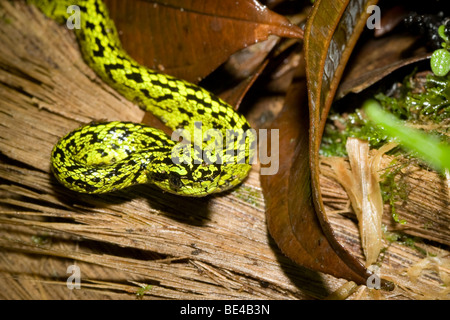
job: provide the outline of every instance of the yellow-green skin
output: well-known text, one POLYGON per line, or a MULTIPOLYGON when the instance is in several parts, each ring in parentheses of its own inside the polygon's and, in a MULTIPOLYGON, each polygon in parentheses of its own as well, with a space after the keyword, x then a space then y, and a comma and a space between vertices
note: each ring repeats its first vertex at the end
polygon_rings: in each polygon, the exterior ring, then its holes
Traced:
POLYGON ((54 174, 60 183, 72 190, 83 193, 106 193, 136 184, 152 183, 166 191, 185 196, 204 196, 229 189, 240 183, 247 175, 250 169, 250 149, 254 148, 255 136, 249 133, 250 127, 246 119, 227 104, 204 89, 191 83, 154 71, 140 65, 122 49, 114 23, 109 17, 106 7, 101 0, 64 0, 60 1, 42 0, 28 0, 51 18, 64 24, 73 12, 67 13, 68 6, 75 5, 80 8, 81 29, 74 29, 85 61, 104 81, 128 99, 136 103, 143 109, 151 112, 173 130, 184 128, 194 137, 197 123, 197 129, 200 121, 204 133, 207 129, 217 129, 222 133, 223 141, 210 141, 195 140, 197 147, 193 143, 189 144, 192 157, 178 164, 172 160, 172 150, 177 143, 160 130, 140 124, 121 122, 93 123, 74 130, 60 140, 53 149, 51 159, 54 174), (216 143, 222 142, 224 147, 222 154, 210 153, 207 158, 203 152, 216 143), (225 146, 225 137, 229 129, 237 130, 236 142, 225 146), (226 154, 226 149, 233 149, 235 155, 226 154), (222 159, 222 164, 215 161, 218 157, 222 159))

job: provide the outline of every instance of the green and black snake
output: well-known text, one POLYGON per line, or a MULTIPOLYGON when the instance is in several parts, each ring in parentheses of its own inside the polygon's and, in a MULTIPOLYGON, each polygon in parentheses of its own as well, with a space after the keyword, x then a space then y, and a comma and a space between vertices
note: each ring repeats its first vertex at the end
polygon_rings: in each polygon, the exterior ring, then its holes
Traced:
POLYGON ((102 122, 85 125, 71 132, 57 142, 51 154, 52 170, 58 181, 69 189, 83 193, 106 193, 136 184, 151 183, 168 192, 186 196, 203 196, 229 189, 239 184, 247 176, 251 166, 252 150, 255 146, 255 136, 246 119, 225 102, 199 86, 147 68, 139 64, 123 50, 114 23, 110 18, 105 4, 100 0, 29 0, 49 17, 64 24, 72 13, 67 7, 75 5, 80 14, 80 27, 74 29, 84 59, 100 78, 129 100, 135 102, 143 109, 152 113, 173 130, 184 129, 183 142, 174 141, 162 131, 142 124, 123 122, 102 122))

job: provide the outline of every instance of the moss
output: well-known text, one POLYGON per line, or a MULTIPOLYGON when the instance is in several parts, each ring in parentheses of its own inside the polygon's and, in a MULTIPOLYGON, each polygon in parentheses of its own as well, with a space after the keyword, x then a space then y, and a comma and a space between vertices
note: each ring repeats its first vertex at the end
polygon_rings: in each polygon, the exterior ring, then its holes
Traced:
POLYGON ((437 77, 430 73, 426 77, 423 87, 418 87, 418 84, 422 86, 421 80, 416 78, 414 74, 407 77, 403 83, 403 88, 397 92, 397 97, 389 97, 382 92, 374 96, 382 105, 384 109, 399 118, 408 121, 412 121, 430 123, 438 123, 449 118, 450 114, 450 75, 445 77, 437 77))
POLYGON ((377 148, 384 144, 387 141, 388 137, 380 131, 375 129, 367 120, 358 108, 354 113, 344 114, 340 114, 332 112, 326 125, 321 147, 320 153, 325 156, 346 156, 347 154, 345 146, 348 138, 353 137, 369 141, 370 146, 373 148, 377 148))
POLYGON ((406 246, 411 248, 415 250, 425 256, 430 254, 425 250, 419 246, 417 244, 421 242, 420 238, 408 235, 401 232, 399 232, 387 231, 385 225, 384 228, 384 238, 391 243, 398 243, 406 246))
MULTIPOLYGON (((406 77, 397 87, 393 94, 389 96, 383 93, 378 93, 374 97, 383 107, 383 109, 408 124, 422 127, 428 133, 436 136, 442 141, 449 141, 450 127, 447 123, 450 123, 450 74, 445 77, 437 77, 430 73, 426 77, 415 72, 406 77)), ((352 113, 345 113, 341 114, 331 110, 325 129, 320 152, 325 156, 346 156, 345 144, 349 136, 369 141, 371 148, 378 148, 390 139, 382 132, 371 125, 361 110, 357 109, 352 113)))
POLYGON ((406 165, 406 163, 400 164, 399 165, 398 160, 394 159, 391 163, 387 170, 380 177, 380 186, 382 194, 383 202, 389 204, 391 209, 391 214, 394 221, 401 224, 405 224, 407 222, 404 220, 399 218, 398 214, 396 210, 396 204, 400 201, 406 201, 408 194, 408 187, 406 183, 403 178, 402 170, 406 165))

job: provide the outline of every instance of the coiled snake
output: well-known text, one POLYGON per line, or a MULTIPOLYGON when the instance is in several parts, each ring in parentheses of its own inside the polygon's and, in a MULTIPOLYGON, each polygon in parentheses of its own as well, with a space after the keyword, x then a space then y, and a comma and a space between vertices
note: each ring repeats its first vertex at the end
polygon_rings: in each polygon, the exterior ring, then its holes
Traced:
POLYGON ((246 119, 226 103, 201 87, 152 70, 140 65, 123 50, 114 23, 110 18, 106 7, 101 0, 63 0, 59 1, 45 0, 29 0, 49 17, 64 24, 70 16, 68 7, 76 5, 80 13, 80 28, 74 29, 84 60, 104 81, 129 100, 135 102, 143 109, 152 113, 173 130, 181 129, 182 143, 173 140, 162 131, 142 124, 122 122, 102 122, 85 125, 69 133, 54 146, 51 156, 52 170, 58 181, 69 189, 83 193, 106 193, 136 184, 151 183, 168 192, 186 196, 203 196, 229 189, 239 184, 247 175, 251 167, 252 151, 256 143, 255 136, 246 119))

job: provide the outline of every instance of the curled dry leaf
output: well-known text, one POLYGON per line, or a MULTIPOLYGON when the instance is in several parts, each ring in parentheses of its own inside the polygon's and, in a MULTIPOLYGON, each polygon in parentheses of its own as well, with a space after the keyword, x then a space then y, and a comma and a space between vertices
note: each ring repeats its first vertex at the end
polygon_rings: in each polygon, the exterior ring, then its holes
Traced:
MULTIPOLYGON (((260 176, 267 207, 266 213, 269 230, 278 245, 285 254, 300 265, 347 279, 363 285, 371 272, 343 246, 337 241, 333 230, 325 214, 319 182, 319 147, 326 118, 345 64, 361 31, 364 27, 367 16, 365 8, 377 1, 329 1, 324 0, 316 2, 308 21, 306 29, 305 49, 309 110, 309 129, 305 111, 300 104, 300 99, 295 100, 297 111, 291 107, 290 94, 286 97, 285 107, 271 127, 280 127, 280 163, 278 175, 270 176, 260 176)), ((292 86, 291 93, 296 91, 292 86)))
MULTIPOLYGON (((309 155, 311 173, 312 195, 317 215, 324 233, 332 247, 344 263, 362 278, 367 279, 371 276, 371 272, 336 239, 335 233, 325 212, 320 183, 319 152, 322 137, 327 116, 332 103, 346 64, 358 38, 365 27, 369 13, 368 7, 377 3, 377 0, 333 1, 324 0, 316 1, 305 29, 305 46, 306 68, 308 88, 308 99, 310 112, 309 155)), ((392 285, 382 280, 381 286, 391 289, 392 285)), ((344 273, 343 277, 349 279, 344 273)))
POLYGON ((383 203, 379 180, 379 165, 382 155, 397 145, 396 143, 390 143, 385 145, 377 151, 375 155, 369 158, 369 146, 367 141, 363 141, 355 138, 349 138, 347 142, 346 147, 349 157, 351 172, 346 165, 344 158, 332 157, 334 158, 325 158, 321 161, 331 166, 333 172, 332 177, 336 179, 344 188, 349 196, 354 211, 358 219, 361 238, 361 243, 366 259, 366 266, 375 263, 383 245, 382 240, 382 225, 383 203))
POLYGON ((275 35, 283 37, 303 38, 303 31, 297 26, 292 24, 284 17, 273 12, 255 0, 233 1, 217 1, 155 0, 151 1, 137 0, 105 0, 119 31, 123 45, 129 54, 142 64, 192 82, 198 82, 225 61, 230 55, 239 50, 253 44, 267 39, 269 35, 275 35))
MULTIPOLYGON (((284 254, 300 265, 311 269, 351 280, 359 284, 364 283, 365 278, 356 273, 344 263, 333 249, 323 232, 315 213, 311 195, 310 174, 308 167, 308 112, 305 99, 306 92, 305 81, 297 81, 291 85, 287 94, 284 107, 277 117, 272 123, 270 129, 279 129, 279 140, 272 141, 272 135, 268 136, 268 149, 271 150, 274 143, 279 144, 279 169, 277 173, 272 175, 260 175, 261 183, 266 203, 266 213, 268 228, 273 238, 284 254)), ((262 162, 261 168, 266 167, 262 162)))

